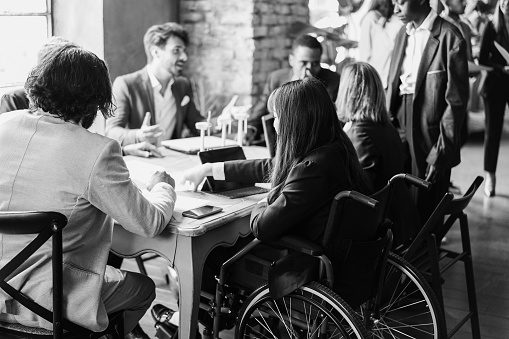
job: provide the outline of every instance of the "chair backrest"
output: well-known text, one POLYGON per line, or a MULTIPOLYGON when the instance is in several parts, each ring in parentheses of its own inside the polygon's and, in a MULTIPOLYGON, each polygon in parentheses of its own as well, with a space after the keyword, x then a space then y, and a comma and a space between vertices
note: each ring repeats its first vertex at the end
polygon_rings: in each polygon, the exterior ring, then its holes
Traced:
POLYGON ((0 270, 0 287, 14 299, 41 317, 48 321, 53 323, 53 332, 54 338, 61 338, 63 333, 62 319, 62 230, 67 223, 67 218, 62 214, 55 212, 12 212, 0 212, 0 233, 5 234, 38 234, 34 239, 4 266, 0 270), (36 303, 31 299, 11 286, 5 280, 22 264, 44 244, 51 237, 53 238, 52 243, 52 264, 53 286, 53 312, 36 303))
POLYGON ((409 174, 402 173, 393 176, 384 187, 370 197, 378 200, 384 217, 392 222, 391 228, 393 232, 394 240, 394 246, 396 247, 404 244, 408 245, 409 241, 414 238, 420 229, 422 224, 417 208, 412 198, 408 184, 428 189, 431 183, 409 174))
POLYGON ((271 158, 275 156, 276 150, 276 141, 277 135, 274 126, 274 118, 273 114, 269 114, 261 117, 264 134, 265 142, 269 152, 271 158))
POLYGON ((366 241, 375 239, 377 236, 378 228, 382 220, 382 214, 380 210, 378 201, 355 191, 342 191, 335 196, 329 212, 329 215, 321 245, 326 249, 334 239, 349 239, 353 241, 366 241))
POLYGON ((444 223, 442 228, 441 226, 436 232, 436 237, 439 242, 447 233, 456 220, 463 214, 466 207, 468 206, 474 195, 484 180, 482 176, 477 176, 471 185, 462 197, 454 199, 450 202, 448 210, 446 211, 446 215, 450 215, 444 223))
POLYGON ((455 221, 463 212, 470 202, 473 196, 483 181, 482 177, 478 176, 467 191, 462 197, 455 199, 453 193, 446 193, 432 213, 404 254, 404 258, 410 261, 426 246, 426 242, 432 234, 434 236, 438 246, 440 245, 441 241, 455 221), (444 218, 449 215, 450 215, 446 221, 444 223, 444 218))
POLYGON ((392 243, 392 235, 391 231, 382 227, 384 219, 379 203, 374 199, 353 191, 345 191, 337 194, 332 204, 322 244, 333 264, 334 278, 333 288, 351 305, 359 305, 363 302, 375 296, 379 283, 379 277, 386 260, 386 255, 392 243))

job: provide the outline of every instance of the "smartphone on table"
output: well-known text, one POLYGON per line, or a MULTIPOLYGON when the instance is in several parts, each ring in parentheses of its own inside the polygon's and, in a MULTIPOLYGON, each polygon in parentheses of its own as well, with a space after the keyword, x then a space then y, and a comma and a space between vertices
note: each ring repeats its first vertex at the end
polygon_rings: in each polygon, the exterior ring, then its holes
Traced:
POLYGON ((192 218, 196 219, 200 219, 220 212, 223 210, 221 207, 218 207, 210 205, 207 205, 199 207, 193 209, 187 210, 182 213, 183 216, 192 218))

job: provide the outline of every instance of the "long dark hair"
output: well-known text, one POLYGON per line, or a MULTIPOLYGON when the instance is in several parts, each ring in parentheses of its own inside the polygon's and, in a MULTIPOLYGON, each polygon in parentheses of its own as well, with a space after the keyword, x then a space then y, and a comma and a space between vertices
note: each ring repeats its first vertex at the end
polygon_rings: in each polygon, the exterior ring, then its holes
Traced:
POLYGON ((43 56, 38 65, 32 69, 25 84, 25 89, 30 100, 30 110, 40 109, 66 121, 72 121, 80 124, 85 128, 91 127, 99 109, 106 119, 112 115, 112 90, 107 67, 104 62, 93 53, 71 44, 56 46, 43 56))
POLYGON ((278 196, 286 179, 292 168, 296 164, 312 151, 320 147, 337 141, 344 148, 345 160, 347 171, 347 179, 352 185, 354 189, 365 191, 366 187, 362 171, 354 148, 349 139, 342 129, 333 104, 324 85, 318 80, 311 77, 290 82, 276 89, 269 99, 268 105, 279 118, 279 127, 276 151, 271 178, 272 187, 277 191, 272 193, 273 198, 278 196))

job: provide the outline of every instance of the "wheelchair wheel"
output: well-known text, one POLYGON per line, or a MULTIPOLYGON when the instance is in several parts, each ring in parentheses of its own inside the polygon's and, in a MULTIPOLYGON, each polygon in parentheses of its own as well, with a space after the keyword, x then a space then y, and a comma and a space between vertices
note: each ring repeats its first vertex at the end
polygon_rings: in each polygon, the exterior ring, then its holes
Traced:
POLYGON ((280 339, 299 338, 367 338, 367 333, 359 318, 346 302, 342 300, 339 296, 328 288, 316 282, 312 282, 279 299, 273 299, 270 295, 268 285, 263 286, 251 294, 241 310, 237 319, 236 338, 240 339, 249 338, 276 338, 280 339))
POLYGON ((419 271, 402 258, 390 252, 388 259, 384 281, 382 289, 381 303, 378 310, 373 310, 370 303, 365 304, 359 309, 370 334, 375 338, 424 338, 444 338, 446 334, 446 327, 442 309, 432 289, 419 271))

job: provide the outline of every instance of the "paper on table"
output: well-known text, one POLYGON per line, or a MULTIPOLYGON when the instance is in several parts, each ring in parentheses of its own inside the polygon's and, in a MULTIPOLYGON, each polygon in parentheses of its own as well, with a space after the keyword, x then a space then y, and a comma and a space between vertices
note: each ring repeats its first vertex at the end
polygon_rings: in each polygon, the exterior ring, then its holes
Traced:
POLYGON ((496 41, 494 41, 495 46, 500 53, 503 57, 508 65, 509 65, 509 52, 496 41))
POLYGON ((130 160, 125 162, 130 173, 131 179, 135 184, 137 186, 142 189, 146 189, 148 183, 153 174, 157 171, 162 171, 166 170, 161 166, 153 165, 154 164, 149 164, 145 162, 137 160, 129 159, 130 160))

